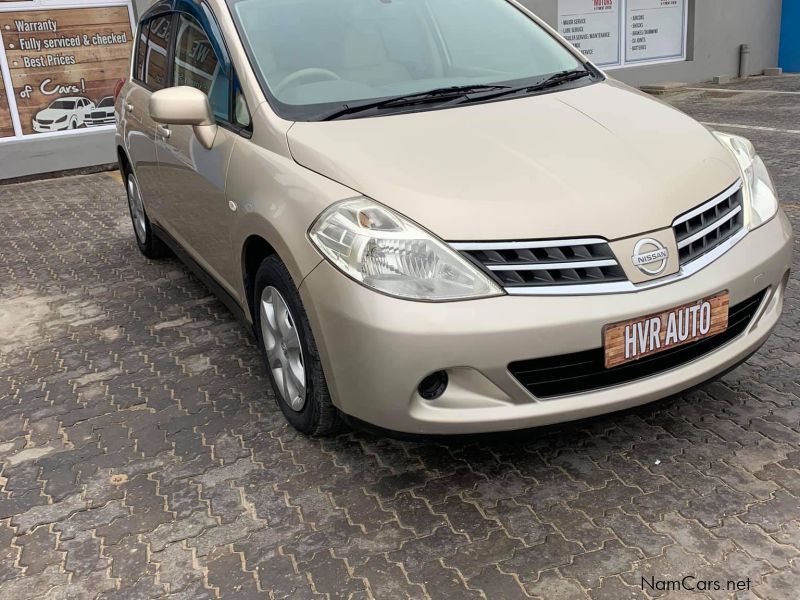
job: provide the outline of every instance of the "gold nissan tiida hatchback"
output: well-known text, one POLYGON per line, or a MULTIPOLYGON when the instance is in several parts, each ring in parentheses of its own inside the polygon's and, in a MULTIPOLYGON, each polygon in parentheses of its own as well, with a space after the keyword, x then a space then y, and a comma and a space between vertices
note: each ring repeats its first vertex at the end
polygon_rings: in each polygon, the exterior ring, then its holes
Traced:
POLYGON ((512 0, 165 0, 150 8, 140 19, 130 77, 118 88, 116 141, 138 247, 150 259, 171 249, 190 265, 256 334, 279 406, 291 425, 308 434, 328 434, 344 421, 408 433, 449 434, 509 430, 581 418, 661 399, 716 377, 744 361, 764 343, 781 314, 791 255, 791 230, 764 164, 746 139, 709 130, 687 116, 606 76, 533 14, 512 0))

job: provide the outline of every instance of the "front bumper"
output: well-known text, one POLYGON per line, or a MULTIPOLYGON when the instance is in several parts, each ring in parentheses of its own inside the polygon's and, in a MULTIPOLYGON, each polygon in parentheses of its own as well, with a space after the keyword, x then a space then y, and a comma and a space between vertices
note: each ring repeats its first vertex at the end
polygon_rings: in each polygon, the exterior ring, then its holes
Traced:
POLYGON ((634 293, 601 296, 505 297, 450 303, 422 303, 391 298, 356 284, 324 260, 299 287, 316 339, 333 402, 346 414, 383 429, 420 434, 460 434, 520 429, 589 417, 650 402, 698 385, 742 361, 764 343, 780 317, 791 260, 791 225, 781 210, 776 218, 748 235, 721 258, 693 276, 671 284, 634 293), (766 297, 745 333, 712 353, 673 370, 618 386, 544 400, 535 399, 509 372, 508 365, 515 361, 572 353, 601 347, 603 325, 668 309, 729 289, 733 306, 767 288, 766 297), (450 381, 446 394, 436 401, 426 402, 415 391, 422 378, 437 370, 447 370, 450 381))
POLYGON ((113 115, 109 117, 99 118, 87 118, 85 121, 85 125, 89 127, 107 125, 115 125, 115 118, 113 115))
POLYGON ((43 133, 56 131, 60 131, 68 129, 68 122, 59 123, 57 122, 48 125, 44 125, 34 120, 32 123, 32 127, 35 132, 39 133, 43 133))

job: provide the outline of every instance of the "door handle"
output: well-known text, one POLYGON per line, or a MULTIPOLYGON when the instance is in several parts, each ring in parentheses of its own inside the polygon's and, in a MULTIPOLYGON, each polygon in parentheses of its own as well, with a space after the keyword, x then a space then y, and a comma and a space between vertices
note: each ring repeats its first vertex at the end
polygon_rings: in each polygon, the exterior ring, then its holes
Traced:
POLYGON ((157 125, 156 130, 157 134, 164 139, 168 139, 171 135, 171 131, 168 127, 160 125, 157 125))

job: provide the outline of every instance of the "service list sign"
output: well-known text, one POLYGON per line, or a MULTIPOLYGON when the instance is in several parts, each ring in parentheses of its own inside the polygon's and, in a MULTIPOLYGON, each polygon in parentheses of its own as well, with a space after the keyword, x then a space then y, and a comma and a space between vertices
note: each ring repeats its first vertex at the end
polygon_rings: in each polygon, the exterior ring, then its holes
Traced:
POLYGON ((599 66, 620 65, 620 52, 621 18, 620 0, 559 0, 558 30, 560 34, 583 53, 587 58, 599 66))
POLYGON ((127 77, 133 39, 128 6, 61 9, 52 8, 22 11, 0 12, 0 30, 23 134, 58 132, 92 126, 92 111, 104 100, 112 96, 118 79, 127 77))
POLYGON ((678 59, 684 57, 685 49, 686 0, 627 0, 626 17, 626 62, 636 62, 678 59))

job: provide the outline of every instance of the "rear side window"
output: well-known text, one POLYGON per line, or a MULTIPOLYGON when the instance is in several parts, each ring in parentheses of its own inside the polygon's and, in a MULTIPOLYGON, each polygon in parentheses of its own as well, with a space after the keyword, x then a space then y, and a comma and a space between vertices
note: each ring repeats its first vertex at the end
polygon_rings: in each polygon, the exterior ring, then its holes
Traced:
POLYGON ((216 54, 207 34, 199 23, 189 15, 179 14, 177 27, 173 86, 189 86, 199 89, 208 96, 215 117, 230 122, 230 80, 222 62, 216 54))

